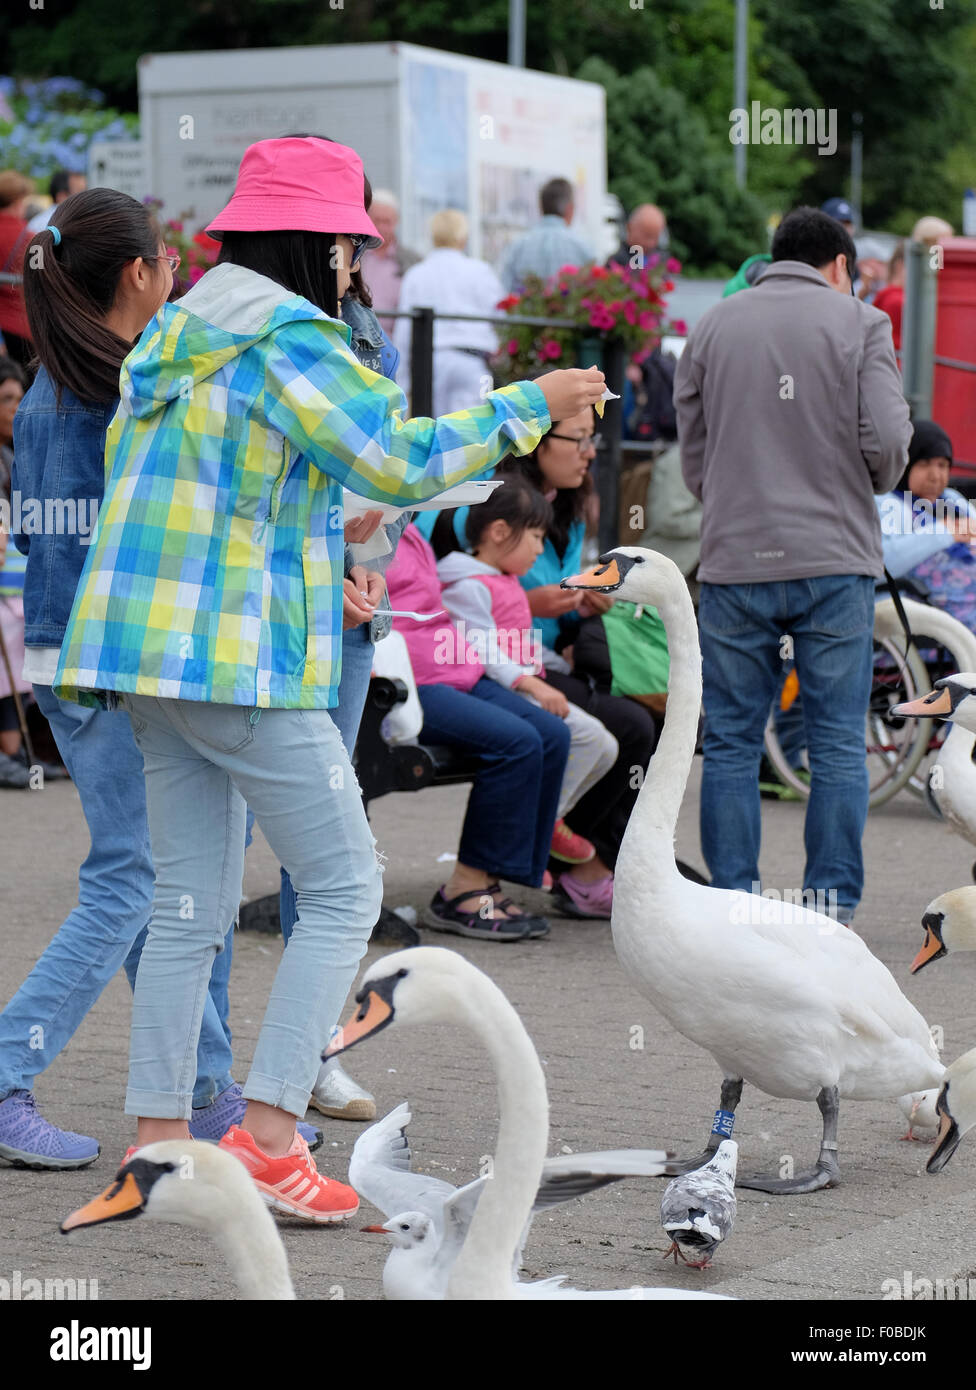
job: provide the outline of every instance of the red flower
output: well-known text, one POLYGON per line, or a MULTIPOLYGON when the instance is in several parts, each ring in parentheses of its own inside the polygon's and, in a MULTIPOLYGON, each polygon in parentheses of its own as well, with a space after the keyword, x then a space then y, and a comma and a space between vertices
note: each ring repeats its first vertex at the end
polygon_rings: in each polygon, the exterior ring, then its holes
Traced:
POLYGON ((610 273, 604 266, 594 265, 591 270, 591 278, 596 279, 608 279, 610 273))
POLYGON ((681 269, 681 263, 673 257, 668 259, 666 266, 667 273, 674 274, 679 273, 681 269))
POLYGON ((563 265, 557 272, 557 276, 568 275, 574 275, 578 274, 579 268, 578 266, 570 265, 563 265))
POLYGON ((637 313, 633 300, 627 300, 623 306, 623 311, 624 317, 628 324, 633 325, 637 322, 637 313))
POLYGON ((513 338, 506 344, 508 353, 512 356, 516 355, 519 350, 519 345, 518 340, 513 338))
POLYGON ((678 319, 672 322, 671 327, 674 333, 679 336, 686 336, 688 331, 686 321, 678 319))
POLYGON ((643 331, 650 331, 655 327, 656 321, 656 316, 652 313, 648 311, 644 311, 639 315, 638 326, 643 331))

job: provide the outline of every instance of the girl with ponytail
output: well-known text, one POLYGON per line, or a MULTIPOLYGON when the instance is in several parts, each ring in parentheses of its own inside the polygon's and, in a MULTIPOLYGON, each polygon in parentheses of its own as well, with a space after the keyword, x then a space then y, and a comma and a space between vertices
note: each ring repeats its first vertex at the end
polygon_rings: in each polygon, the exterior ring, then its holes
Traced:
MULTIPOLYGON (((79 900, 19 990, 0 1014, 0 1157, 29 1168, 81 1168, 97 1159, 97 1140, 58 1127, 39 1114, 33 1095, 33 1079, 53 1062, 121 964, 133 983, 151 912, 154 876, 149 840, 143 766, 126 713, 85 707, 59 699, 50 689, 59 651, 105 485, 105 433, 119 402, 119 375, 123 360, 171 292, 178 258, 168 256, 158 226, 146 207, 121 192, 95 188, 67 198, 29 244, 24 263, 24 297, 39 368, 35 382, 19 406, 14 423, 15 454, 11 482, 15 542, 27 558, 24 592, 26 658, 24 669, 78 791, 91 835, 91 851, 79 870, 79 900)), ((194 1097, 197 1137, 210 1138, 216 1094, 232 1086, 229 1043, 209 995, 201 1032, 199 1073, 194 1097)), ((230 952, 217 956, 211 990, 224 987, 230 952)), ((117 1052, 120 1070, 125 1056, 121 1041, 117 1052)))

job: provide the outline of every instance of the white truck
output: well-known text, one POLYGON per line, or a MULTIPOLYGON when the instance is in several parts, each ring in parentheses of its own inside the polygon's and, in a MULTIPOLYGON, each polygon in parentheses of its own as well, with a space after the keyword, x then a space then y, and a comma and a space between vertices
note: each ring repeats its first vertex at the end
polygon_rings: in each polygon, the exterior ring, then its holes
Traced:
POLYGON ((617 245, 617 228, 607 221, 605 91, 600 85, 397 42, 147 55, 139 63, 139 100, 147 193, 163 199, 165 216, 183 216, 190 231, 206 224, 228 200, 244 149, 256 140, 294 133, 327 135, 358 150, 373 188, 390 188, 400 197, 399 243, 421 254, 430 249, 429 218, 437 210, 451 206, 469 214, 469 252, 496 264, 505 245, 539 218, 538 190, 550 177, 566 176, 576 188, 575 229, 601 258, 617 245))

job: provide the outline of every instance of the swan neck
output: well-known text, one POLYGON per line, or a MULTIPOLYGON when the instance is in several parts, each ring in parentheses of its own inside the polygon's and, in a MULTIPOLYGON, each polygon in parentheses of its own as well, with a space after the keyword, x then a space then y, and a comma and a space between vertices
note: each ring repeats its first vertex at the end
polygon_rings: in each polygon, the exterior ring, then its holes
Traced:
POLYGON ((532 1210, 541 1177, 548 1140, 548 1104, 544 1074, 534 1046, 520 1018, 502 992, 487 977, 476 977, 474 982, 465 981, 466 1023, 482 1042, 495 1068, 499 1100, 499 1127, 490 1180, 485 1184, 465 1241, 452 1272, 448 1288, 448 1299, 509 1299, 513 1297, 513 1258, 532 1210))
POLYGON ((668 694, 664 726, 632 814, 630 824, 646 845, 649 838, 665 841, 672 863, 674 833, 696 746, 702 695, 701 658, 697 626, 690 597, 682 581, 681 590, 674 589, 657 607, 668 637, 669 667, 668 694))
POLYGON ((267 1301, 296 1299, 283 1244, 273 1220, 260 1198, 256 1193, 257 1204, 246 1211, 235 1210, 230 1219, 221 1223, 213 1235, 234 1275, 243 1299, 267 1301))

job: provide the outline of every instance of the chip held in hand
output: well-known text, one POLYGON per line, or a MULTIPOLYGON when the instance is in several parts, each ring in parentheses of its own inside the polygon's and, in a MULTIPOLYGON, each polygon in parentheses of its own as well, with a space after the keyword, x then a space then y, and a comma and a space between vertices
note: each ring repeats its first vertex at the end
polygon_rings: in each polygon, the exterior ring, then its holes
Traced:
POLYGON ((620 399, 620 397, 606 388, 603 395, 595 404, 595 408, 599 417, 602 418, 604 413, 604 406, 606 401, 620 399))

